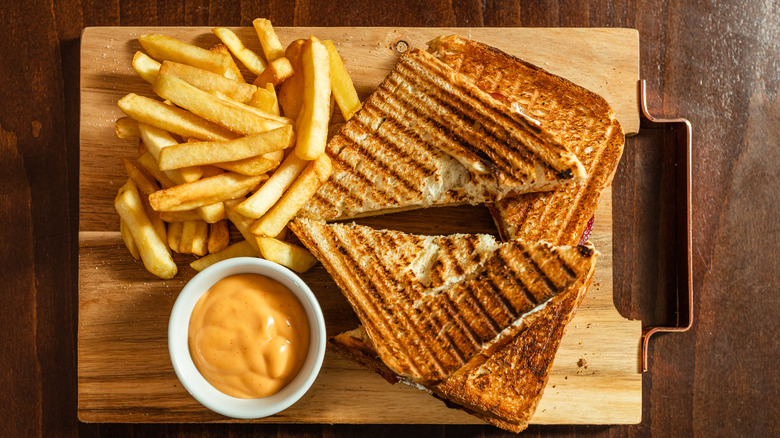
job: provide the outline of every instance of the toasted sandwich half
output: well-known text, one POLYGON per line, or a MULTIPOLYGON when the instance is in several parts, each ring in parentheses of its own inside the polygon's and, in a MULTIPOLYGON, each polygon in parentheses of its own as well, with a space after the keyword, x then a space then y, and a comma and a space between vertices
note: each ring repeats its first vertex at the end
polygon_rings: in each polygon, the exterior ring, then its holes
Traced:
POLYGON ((326 151, 333 161, 334 173, 298 215, 302 217, 330 220, 378 214, 439 205, 491 203, 514 194, 546 190, 580 181, 586 177, 585 169, 575 155, 556 137, 523 114, 478 88, 474 83, 428 53, 415 49, 401 56, 397 64, 362 107, 328 143, 326 151))
POLYGON ((380 358, 395 374, 413 382, 429 385, 439 383, 459 371, 476 365, 512 340, 515 334, 544 313, 548 302, 588 276, 595 264, 597 253, 592 246, 555 247, 544 242, 526 243, 518 240, 502 243, 486 235, 422 236, 387 230, 378 230, 353 224, 333 224, 298 218, 289 226, 307 248, 319 259, 340 287, 360 319, 380 358))
POLYGON ((542 240, 558 245, 572 245, 578 242, 598 204, 603 190, 610 185, 624 148, 624 133, 608 103, 600 96, 567 80, 490 46, 454 35, 437 38, 429 43, 430 50, 440 60, 471 81, 481 90, 503 101, 515 110, 537 121, 540 128, 555 135, 583 163, 588 175, 582 184, 563 186, 551 191, 525 194, 505 198, 495 203, 491 209, 503 239, 520 238, 527 241, 542 240))
MULTIPOLYGON (((538 317, 517 334, 511 342, 494 352, 483 361, 456 373, 438 384, 422 388, 445 401, 448 406, 462 409, 496 426, 516 433, 525 429, 533 416, 544 392, 555 356, 568 323, 572 318, 592 279, 593 270, 586 277, 556 297, 538 317)), ((355 329, 338 335, 330 339, 330 343, 337 351, 376 372, 392 384, 404 380, 392 372, 380 359, 365 329, 360 326, 355 329)))

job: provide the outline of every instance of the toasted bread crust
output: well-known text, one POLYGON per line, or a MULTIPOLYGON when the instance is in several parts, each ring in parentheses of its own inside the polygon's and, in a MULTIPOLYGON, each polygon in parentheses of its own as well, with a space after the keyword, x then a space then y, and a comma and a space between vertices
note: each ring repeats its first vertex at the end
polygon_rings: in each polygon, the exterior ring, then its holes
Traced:
POLYGON ((579 159, 589 173, 585 182, 574 186, 562 187, 549 192, 526 194, 500 200, 491 209, 502 236, 507 239, 544 240, 557 245, 572 245, 577 243, 598 204, 602 190, 610 185, 624 148, 624 134, 609 105, 602 97, 567 80, 487 45, 453 35, 436 38, 428 45, 442 61, 463 75, 470 78, 482 90, 504 99, 511 105, 539 122, 540 126, 557 136, 579 159))
POLYGON ((360 319, 384 363, 397 374, 419 383, 430 384, 443 380, 481 353, 488 355, 511 339, 513 334, 522 328, 522 321, 583 276, 592 268, 597 254, 592 246, 554 247, 543 242, 529 244, 519 241, 497 244, 489 235, 417 236, 389 230, 378 231, 359 225, 332 224, 296 218, 289 227, 323 264, 340 287, 360 319), (472 271, 463 272, 465 266, 472 271))

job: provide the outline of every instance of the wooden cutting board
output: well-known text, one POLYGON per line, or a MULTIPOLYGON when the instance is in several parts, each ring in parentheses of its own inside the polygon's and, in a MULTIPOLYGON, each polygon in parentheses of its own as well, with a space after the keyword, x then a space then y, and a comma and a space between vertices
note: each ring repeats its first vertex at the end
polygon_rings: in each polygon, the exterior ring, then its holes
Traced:
MULTIPOLYGON (((173 280, 164 281, 152 276, 125 249, 118 231, 119 222, 112 200, 126 178, 120 158, 134 156, 138 141, 116 139, 112 123, 124 114, 115 106, 118 99, 130 92, 153 96, 149 85, 136 76, 131 66, 132 55, 140 48, 136 36, 147 33, 163 33, 207 48, 218 42, 208 28, 116 28, 87 28, 82 35, 81 70, 78 374, 78 417, 84 422, 235 422, 205 409, 183 389, 171 366, 167 348, 167 321, 175 298, 194 271, 188 265, 192 257, 176 256, 181 271, 173 280)), ((439 34, 457 33, 498 47, 601 94, 610 102, 627 133, 636 133, 639 127, 638 82, 638 32, 627 29, 547 29, 279 28, 278 32, 283 44, 312 35, 335 41, 362 99, 383 79, 398 57, 398 41, 417 48, 439 34)), ((607 191, 599 207, 591 240, 601 252, 597 272, 587 296, 562 341, 544 396, 532 422, 539 424, 633 424, 641 421, 642 386, 640 368, 641 322, 622 319, 613 305, 611 190, 607 191)), ((327 423, 481 423, 478 419, 450 408, 422 391, 400 384, 392 386, 376 375, 329 350, 318 379, 301 401, 282 413, 256 422, 327 423)), ((487 209, 478 206, 421 210, 361 220, 363 224, 425 234, 468 232, 496 233, 487 209)), ((319 265, 302 276, 321 301, 329 336, 357 327, 357 318, 325 270, 319 265)), ((236 28, 236 32, 249 48, 260 51, 252 28, 236 28)))

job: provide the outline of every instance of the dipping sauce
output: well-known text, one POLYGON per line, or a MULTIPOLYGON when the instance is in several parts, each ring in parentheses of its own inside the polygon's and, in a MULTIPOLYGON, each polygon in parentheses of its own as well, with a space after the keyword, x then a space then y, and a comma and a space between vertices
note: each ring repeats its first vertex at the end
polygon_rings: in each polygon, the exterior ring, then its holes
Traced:
POLYGON ((258 274, 239 274, 224 278, 216 283, 200 298, 191 315, 188 331, 188 341, 190 353, 197 368, 206 380, 222 393, 238 398, 260 398, 269 396, 279 391, 295 377, 303 365, 308 353, 310 328, 305 310, 296 296, 279 282, 258 274))

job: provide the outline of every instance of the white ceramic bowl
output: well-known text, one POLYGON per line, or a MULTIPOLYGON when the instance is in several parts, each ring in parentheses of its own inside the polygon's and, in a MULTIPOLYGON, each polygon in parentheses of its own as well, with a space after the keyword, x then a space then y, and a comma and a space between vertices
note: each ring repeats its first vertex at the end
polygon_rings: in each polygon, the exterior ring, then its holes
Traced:
POLYGON ((317 299, 307 285, 292 271, 278 264, 257 258, 241 257, 226 260, 215 264, 203 270, 190 280, 180 293, 172 309, 168 330, 168 340, 169 352, 175 372, 185 388, 193 397, 206 407, 222 415, 240 419, 252 419, 266 417, 281 412, 293 404, 303 396, 311 386, 318 374, 322 364, 326 347, 326 332, 323 315, 317 299), (246 399, 231 397, 214 388, 198 371, 191 357, 188 345, 188 330, 191 313, 201 296, 216 282, 228 276, 243 273, 253 273, 266 276, 279 282, 292 291, 301 302, 306 312, 310 327, 310 343, 307 357, 297 376, 279 392, 268 397, 256 399, 246 399))

